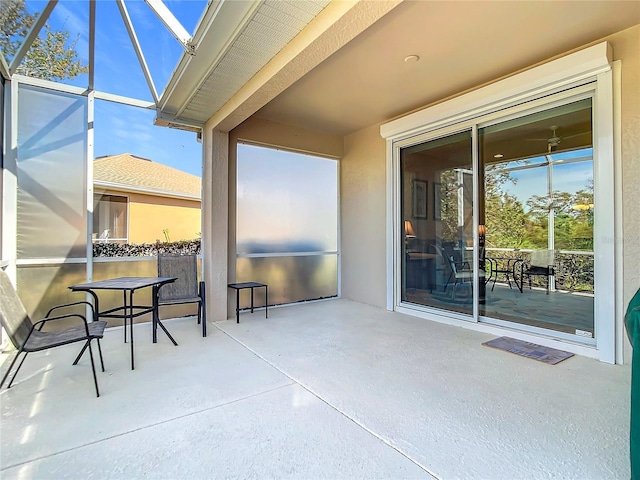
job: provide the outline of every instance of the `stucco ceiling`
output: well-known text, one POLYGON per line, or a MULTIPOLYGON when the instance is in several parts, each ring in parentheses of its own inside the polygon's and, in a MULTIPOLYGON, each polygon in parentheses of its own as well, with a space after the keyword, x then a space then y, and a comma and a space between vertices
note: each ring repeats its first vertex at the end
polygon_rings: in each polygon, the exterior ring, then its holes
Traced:
POLYGON ((400 4, 345 46, 316 67, 258 111, 259 117, 279 122, 342 135, 350 133, 478 86, 640 23, 640 1, 580 1, 454 2, 410 0, 400 4), (420 61, 413 63, 404 63, 407 55, 419 55, 420 61))

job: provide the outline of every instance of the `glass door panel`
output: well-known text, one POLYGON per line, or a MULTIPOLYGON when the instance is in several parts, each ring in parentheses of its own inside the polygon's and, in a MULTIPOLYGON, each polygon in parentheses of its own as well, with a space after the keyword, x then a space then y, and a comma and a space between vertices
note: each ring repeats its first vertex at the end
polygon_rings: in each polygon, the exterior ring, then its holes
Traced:
POLYGON ((471 131, 466 131, 403 148, 400 153, 401 177, 401 216, 402 226, 401 301, 472 315, 473 310, 473 201, 472 140, 471 131))
POLYGON ((593 218, 594 214, 593 185, 592 112, 591 99, 585 99, 541 112, 479 129, 480 191, 480 223, 485 225, 485 235, 481 239, 487 281, 485 303, 480 305, 480 315, 499 320, 586 337, 594 337, 593 285, 593 218))

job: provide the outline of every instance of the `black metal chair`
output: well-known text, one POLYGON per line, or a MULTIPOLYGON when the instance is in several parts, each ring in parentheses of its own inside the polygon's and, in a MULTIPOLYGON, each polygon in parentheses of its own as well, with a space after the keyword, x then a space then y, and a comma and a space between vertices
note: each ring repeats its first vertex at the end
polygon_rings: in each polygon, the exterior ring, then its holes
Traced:
POLYGON ((198 309, 197 320, 198 324, 202 323, 202 336, 207 337, 206 320, 205 285, 204 281, 198 282, 197 275, 197 259, 196 255, 158 255, 158 277, 177 277, 176 281, 161 287, 158 292, 159 305, 174 305, 192 303, 198 303, 198 309))
POLYGON ((552 250, 533 250, 531 253, 531 257, 529 263, 521 262, 520 265, 520 283, 518 286, 521 293, 523 292, 524 279, 525 275, 528 279, 529 287, 531 289, 533 276, 542 276, 546 277, 546 292, 548 295, 550 288, 550 277, 555 277, 555 252, 552 250))
POLYGON ((52 348, 78 342, 84 342, 83 348, 73 363, 75 366, 88 346, 96 392, 96 396, 100 397, 91 345, 91 340, 97 340, 102 370, 104 372, 104 364, 99 340, 103 337, 105 328, 107 324, 103 321, 94 321, 88 322, 84 316, 76 313, 70 313, 50 316, 56 310, 76 305, 88 305, 93 309, 89 302, 76 302, 57 306, 50 309, 45 318, 33 324, 5 271, 0 271, 0 320, 12 343, 18 351, 2 379, 0 383, 1 389, 21 353, 25 353, 6 388, 10 388, 25 360, 28 353, 46 350, 52 348), (70 327, 53 331, 42 331, 43 326, 48 323, 64 319, 76 319, 78 324, 70 327))
MULTIPOLYGON (((456 261, 454 255, 447 253, 444 248, 438 245, 434 245, 438 254, 441 258, 446 270, 449 274, 445 287, 445 292, 449 285, 453 283, 452 299, 456 297, 456 290, 458 285, 466 283, 470 285, 472 284, 474 276, 474 272, 471 268, 469 262, 464 261, 460 262, 456 261)), ((485 278, 486 274, 484 268, 479 268, 478 275, 481 282, 485 283, 485 278)))

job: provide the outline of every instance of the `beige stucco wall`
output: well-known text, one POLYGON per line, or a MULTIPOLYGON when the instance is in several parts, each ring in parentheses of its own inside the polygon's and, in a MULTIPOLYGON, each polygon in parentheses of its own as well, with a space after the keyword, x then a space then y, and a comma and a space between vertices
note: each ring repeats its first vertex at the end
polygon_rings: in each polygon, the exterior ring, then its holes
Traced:
POLYGON ((623 213, 623 238, 615 240, 622 245, 624 258, 623 279, 624 304, 626 305, 636 291, 640 286, 640 25, 631 28, 613 35, 606 39, 612 44, 614 60, 621 60, 621 91, 620 95, 621 107, 621 148, 623 213))
POLYGON ((171 241, 196 239, 201 231, 201 224, 200 201, 147 195, 136 193, 110 190, 103 193, 125 196, 129 198, 128 211, 128 229, 129 243, 153 243, 157 240, 165 241, 163 230, 168 229, 169 236, 171 241))
MULTIPOLYGON (((230 133, 230 186, 230 231, 234 232, 235 204, 235 153, 238 139, 323 155, 340 157, 341 245, 341 293, 343 297, 384 308, 386 304, 386 149, 377 124, 342 138, 303 130, 252 117, 230 133)), ((611 43, 614 59, 622 62, 621 109, 621 159, 623 182, 623 238, 615 240, 624 247, 624 298, 625 306, 640 284, 640 160, 640 68, 640 25, 595 42, 606 40, 611 43)), ((235 278, 235 239, 230 233, 229 278, 235 278)))
MULTIPOLYGON (((345 151, 341 166, 341 207, 342 293, 343 297, 382 307, 386 305, 385 228, 386 160, 385 143, 379 135, 379 125, 374 125, 345 137, 345 151)), ((640 56, 640 25, 603 39, 611 43, 614 59, 622 61, 621 116, 621 159, 623 179, 623 222, 624 234, 622 239, 615 239, 624 247, 624 302, 625 306, 640 284, 640 132, 640 56)))
POLYGON ((237 141, 241 140, 260 145, 281 147, 298 152, 335 158, 341 158, 343 153, 343 140, 341 136, 311 131, 292 126, 253 117, 248 119, 233 130, 230 135, 230 154, 235 154, 237 141))
POLYGON ((136 194, 130 195, 129 214, 129 239, 130 243, 154 242, 158 240, 164 241, 163 229, 168 229, 168 234, 171 241, 197 239, 201 231, 201 224, 200 201, 194 201, 136 194))
POLYGON ((341 226, 341 251, 342 297, 381 307, 386 307, 386 155, 385 142, 380 135, 379 125, 374 125, 344 138, 345 148, 340 170, 341 226))

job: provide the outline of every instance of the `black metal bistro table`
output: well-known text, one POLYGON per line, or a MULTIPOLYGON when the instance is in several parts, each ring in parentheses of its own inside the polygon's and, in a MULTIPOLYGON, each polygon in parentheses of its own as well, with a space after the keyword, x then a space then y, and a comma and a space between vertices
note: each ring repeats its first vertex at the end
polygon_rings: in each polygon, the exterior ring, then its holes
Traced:
POLYGON ((129 321, 130 331, 131 369, 134 369, 133 319, 137 317, 152 312, 153 326, 153 343, 157 343, 157 329, 159 325, 176 347, 177 343, 159 319, 158 310, 158 291, 164 285, 175 281, 177 277, 121 277, 111 279, 69 286, 72 291, 85 291, 93 296, 96 319, 103 318, 115 318, 124 320, 124 341, 127 342, 127 321, 129 321), (100 311, 97 290, 119 290, 123 292, 123 306, 100 311), (152 305, 134 305, 133 300, 135 290, 152 287, 152 305))
POLYGON ((512 288, 511 279, 513 279, 517 287, 516 274, 516 265, 523 260, 513 257, 490 257, 486 256, 486 261, 490 263, 490 276, 484 281, 488 284, 492 277, 494 281, 491 290, 493 291, 499 274, 503 275, 508 283, 510 289, 512 288))

